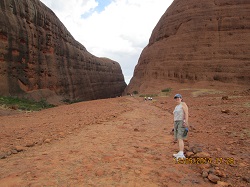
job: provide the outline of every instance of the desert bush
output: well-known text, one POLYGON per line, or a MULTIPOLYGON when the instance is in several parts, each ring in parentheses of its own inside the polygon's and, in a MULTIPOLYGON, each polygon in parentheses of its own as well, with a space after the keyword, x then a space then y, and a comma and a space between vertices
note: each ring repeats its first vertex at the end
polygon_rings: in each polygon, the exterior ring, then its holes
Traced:
POLYGON ((172 88, 166 88, 161 91, 163 92, 171 92, 172 88))
POLYGON ((133 91, 133 94, 136 94, 134 95, 138 94, 138 91, 133 91))
POLYGON ((54 107, 54 105, 50 104, 49 105, 45 99, 43 99, 38 102, 24 98, 13 97, 9 96, 0 96, 0 105, 2 105, 9 108, 22 110, 31 111, 38 111, 43 109, 48 108, 54 107))

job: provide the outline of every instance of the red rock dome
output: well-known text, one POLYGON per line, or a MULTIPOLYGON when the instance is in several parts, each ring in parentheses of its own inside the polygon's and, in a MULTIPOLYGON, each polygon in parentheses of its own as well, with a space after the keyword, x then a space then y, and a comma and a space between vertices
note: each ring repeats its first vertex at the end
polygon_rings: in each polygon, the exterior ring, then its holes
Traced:
POLYGON ((142 52, 137 65, 134 71, 133 77, 125 92, 132 92, 133 90, 144 91, 153 84, 160 84, 163 82, 167 84, 170 81, 182 83, 188 82, 211 81, 229 82, 249 85, 250 79, 250 61, 249 57, 250 51, 250 16, 249 12, 250 8, 250 0, 241 0, 237 1, 233 0, 175 0, 163 15, 154 29, 147 45, 142 52))
POLYGON ((0 95, 10 95, 14 96, 25 95, 30 95, 38 99, 53 96, 59 96, 63 99, 78 100, 87 100, 113 97, 121 95, 126 86, 120 65, 116 62, 105 58, 98 58, 88 52, 84 46, 76 41, 61 22, 51 10, 38 0, 20 0, 16 1, 2 0, 0 2, 0 95))

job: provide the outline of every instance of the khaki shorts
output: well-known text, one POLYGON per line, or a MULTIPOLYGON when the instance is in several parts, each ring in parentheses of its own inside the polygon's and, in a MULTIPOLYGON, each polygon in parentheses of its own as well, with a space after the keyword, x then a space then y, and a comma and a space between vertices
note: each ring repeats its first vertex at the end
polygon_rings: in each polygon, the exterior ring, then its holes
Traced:
POLYGON ((186 136, 183 136, 184 130, 185 132, 185 127, 183 125, 183 120, 177 120, 179 121, 175 121, 174 124, 174 136, 175 140, 180 139, 185 139, 187 138, 187 134, 186 136))

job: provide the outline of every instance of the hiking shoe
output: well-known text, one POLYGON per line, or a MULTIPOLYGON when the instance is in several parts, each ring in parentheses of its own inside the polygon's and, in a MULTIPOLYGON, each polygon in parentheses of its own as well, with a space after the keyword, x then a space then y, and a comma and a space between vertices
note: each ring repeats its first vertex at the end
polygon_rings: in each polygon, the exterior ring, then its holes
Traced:
POLYGON ((179 159, 183 159, 187 158, 183 155, 185 154, 181 155, 179 155, 175 158, 178 160, 179 159))
POLYGON ((183 156, 184 156, 183 153, 179 152, 177 154, 173 154, 174 157, 183 156))

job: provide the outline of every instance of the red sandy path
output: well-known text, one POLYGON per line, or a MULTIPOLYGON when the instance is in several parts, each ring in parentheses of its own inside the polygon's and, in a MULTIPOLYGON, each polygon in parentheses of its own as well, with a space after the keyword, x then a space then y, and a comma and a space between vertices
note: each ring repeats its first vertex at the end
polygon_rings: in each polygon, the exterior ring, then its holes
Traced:
MULTIPOLYGON (((172 116, 167 112, 161 109, 139 99, 126 97, 124 98, 110 99, 77 104, 68 106, 64 106, 42 111, 37 113, 18 115, 11 118, 3 117, 1 122, 6 125, 10 125, 15 121, 17 126, 19 124, 25 131, 25 124, 33 122, 32 127, 38 128, 36 131, 32 131, 26 140, 19 139, 24 147, 27 141, 36 141, 35 146, 17 154, 13 154, 5 159, 0 159, 0 182, 1 186, 125 186, 170 186, 214 186, 211 184, 203 181, 199 173, 194 172, 188 165, 178 165, 173 162, 172 154, 176 151, 177 145, 172 144, 172 136, 168 133, 172 127, 172 116), (43 126, 50 127, 53 133, 49 135, 43 134, 43 126), (39 139, 45 139, 50 137, 50 143, 39 143, 39 139), (42 137, 37 136, 36 132, 40 127, 40 134, 42 137), (116 108, 112 108, 111 102, 117 104, 116 108), (52 125, 59 126, 59 122, 63 125, 58 129, 52 125), (91 114, 93 109, 96 108, 96 114, 91 114), (89 104, 89 108, 86 110, 85 106, 89 104), (91 108, 90 104, 96 106, 91 108), (61 135, 56 137, 55 133, 61 135), (104 115, 104 111, 109 114, 104 115), (70 128, 71 133, 67 133, 70 128)), ((12 143, 15 144, 15 138, 12 143)))
POLYGON ((202 84, 178 85, 167 85, 173 89, 168 97, 157 97, 151 102, 144 102, 142 98, 137 98, 126 97, 93 101, 61 106, 39 112, 23 113, 7 116, 14 113, 0 110, 0 159, 3 155, 8 157, 0 160, 0 186, 124 186, 149 186, 169 187, 182 186, 186 187, 193 186, 216 186, 209 182, 205 182, 201 176, 202 169, 206 165, 194 165, 174 164, 171 154, 177 151, 177 145, 172 144, 172 137, 169 133, 172 128, 172 112, 176 103, 172 100, 175 93, 182 93, 190 109, 190 123, 193 127, 189 133, 189 148, 198 145, 213 158, 232 158, 236 161, 233 165, 225 164, 212 164, 210 169, 217 168, 227 176, 220 178, 235 187, 249 187, 250 175, 250 137, 250 90, 248 86, 232 85, 228 84, 218 85, 210 83, 200 83, 202 84), (229 96, 225 101, 222 96, 229 96), (16 149, 23 150, 17 154, 16 149))

